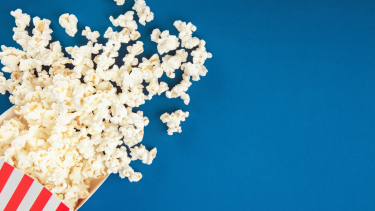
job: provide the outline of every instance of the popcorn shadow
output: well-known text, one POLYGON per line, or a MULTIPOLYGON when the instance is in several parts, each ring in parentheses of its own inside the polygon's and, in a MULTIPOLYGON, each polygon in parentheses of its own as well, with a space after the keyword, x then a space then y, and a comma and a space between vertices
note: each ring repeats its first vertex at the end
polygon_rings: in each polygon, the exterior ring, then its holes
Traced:
POLYGON ((30 23, 31 24, 24 29, 28 32, 29 36, 32 36, 32 30, 34 29, 34 25, 32 20, 31 19, 30 23))

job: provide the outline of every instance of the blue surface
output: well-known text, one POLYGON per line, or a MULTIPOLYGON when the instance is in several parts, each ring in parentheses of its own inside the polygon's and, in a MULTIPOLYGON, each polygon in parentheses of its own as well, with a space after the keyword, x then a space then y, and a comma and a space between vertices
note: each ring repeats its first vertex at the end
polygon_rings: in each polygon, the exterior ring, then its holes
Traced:
MULTIPOLYGON (((81 210, 260 210, 375 210, 375 88, 375 1, 314 0, 308 1, 246 0, 148 0, 147 3, 155 14, 155 20, 144 27, 140 25, 141 39, 148 47, 142 56, 149 56, 156 51, 156 44, 150 42, 149 34, 153 28, 169 29, 172 35, 177 33, 172 24, 176 20, 190 21, 199 28, 195 35, 207 41, 207 49, 213 53, 213 58, 207 61, 208 75, 188 89, 192 102, 187 106, 179 99, 168 100, 165 96, 157 97, 141 107, 150 119, 150 124, 146 129, 143 143, 149 148, 157 146, 158 154, 153 164, 149 166, 136 162, 132 166, 142 172, 144 177, 139 183, 131 183, 113 174, 81 210), (182 134, 167 136, 166 127, 159 119, 162 113, 177 109, 189 110, 191 116, 182 125, 182 134)), ((119 7, 112 0, 20 1, 2 1, 0 11, 1 30, 0 43, 9 46, 18 45, 11 39, 14 21, 9 12, 19 7, 29 14, 52 20, 53 39, 61 42, 64 47, 84 43, 86 39, 79 34, 74 38, 69 37, 58 24, 58 17, 63 13, 74 13, 79 19, 78 27, 80 31, 87 25, 103 34, 110 23, 108 17, 121 14, 130 9, 134 1, 126 0, 125 6, 119 7)), ((5 96, 0 96, 2 113, 11 106, 5 96)), ((168 80, 169 84, 176 84, 182 77, 178 76, 175 80, 168 80)), ((124 47, 119 54, 122 59, 126 52, 124 47)))

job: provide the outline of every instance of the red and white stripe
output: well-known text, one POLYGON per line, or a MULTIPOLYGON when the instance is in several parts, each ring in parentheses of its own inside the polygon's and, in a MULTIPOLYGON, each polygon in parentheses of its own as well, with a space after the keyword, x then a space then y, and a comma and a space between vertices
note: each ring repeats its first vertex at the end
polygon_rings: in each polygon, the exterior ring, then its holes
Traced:
POLYGON ((35 211, 69 211, 69 208, 64 204, 55 196, 51 192, 36 181, 24 173, 5 162, 0 159, 0 210, 7 211, 28 211, 26 210, 35 211))

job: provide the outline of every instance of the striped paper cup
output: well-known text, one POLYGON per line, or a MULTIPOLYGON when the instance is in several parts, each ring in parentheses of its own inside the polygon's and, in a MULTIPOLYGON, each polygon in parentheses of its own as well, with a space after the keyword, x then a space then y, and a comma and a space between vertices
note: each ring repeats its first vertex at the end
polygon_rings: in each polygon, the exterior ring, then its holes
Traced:
POLYGON ((26 210, 35 211, 69 211, 70 209, 48 190, 39 183, 32 178, 5 162, 0 159, 0 167, 1 165, 0 174, 0 210, 7 211, 28 211, 26 210))
MULTIPOLYGON (((9 211, 56 211, 67 211, 70 209, 48 190, 39 183, 27 175, 0 159, 0 210, 9 211)), ((83 200, 79 200, 77 205, 74 210, 78 210, 95 192, 104 182, 108 178, 109 174, 107 177, 92 180, 89 189, 89 196, 83 200)), ((13 107, 4 112, 0 117, 0 126, 4 120, 8 120, 16 115, 13 111, 13 107)))

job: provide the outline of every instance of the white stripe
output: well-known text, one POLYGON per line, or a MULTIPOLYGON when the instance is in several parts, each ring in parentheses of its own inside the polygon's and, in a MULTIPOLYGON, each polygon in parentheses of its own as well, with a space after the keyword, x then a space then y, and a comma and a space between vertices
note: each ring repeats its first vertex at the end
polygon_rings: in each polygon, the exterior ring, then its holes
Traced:
POLYGON ((24 198, 19 206, 17 210, 20 211, 24 211, 29 210, 39 195, 43 188, 43 186, 36 181, 34 181, 26 194, 24 198))
POLYGON ((11 174, 0 195, 0 210, 4 210, 8 202, 12 196, 17 187, 21 180, 24 175, 22 172, 16 169, 14 169, 11 174))
POLYGON ((55 211, 61 202, 55 195, 52 195, 51 197, 45 206, 43 210, 44 211, 55 211))
POLYGON ((2 166, 3 166, 4 162, 5 161, 0 160, 0 170, 2 166))

